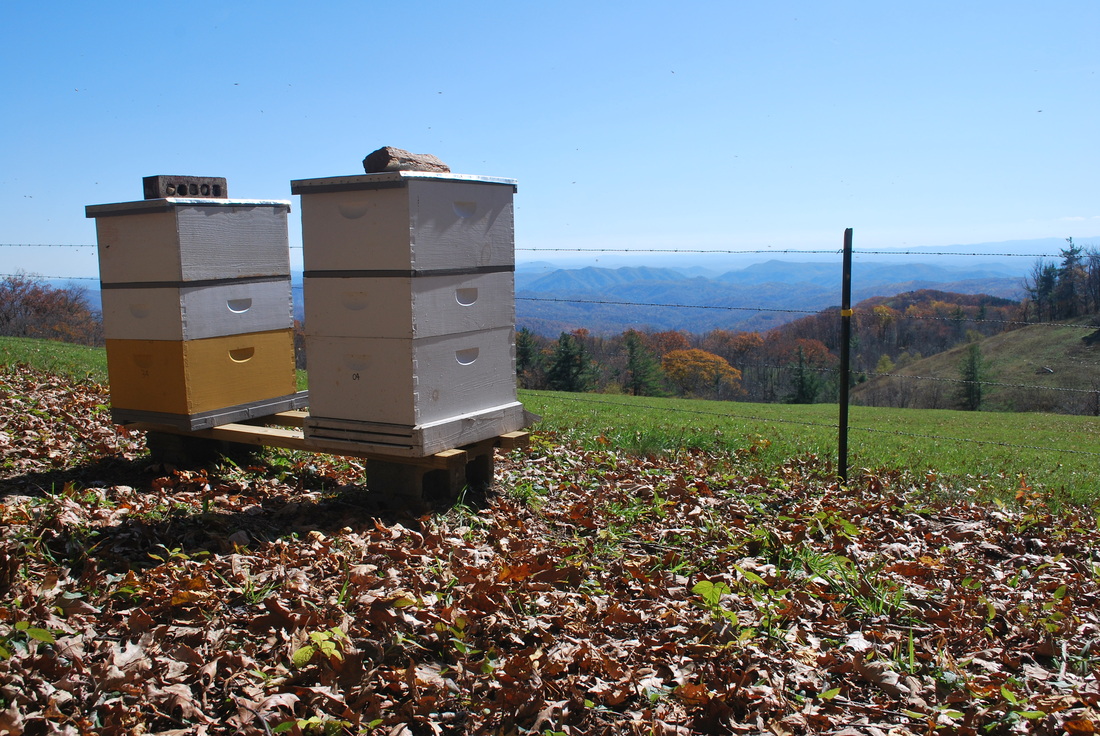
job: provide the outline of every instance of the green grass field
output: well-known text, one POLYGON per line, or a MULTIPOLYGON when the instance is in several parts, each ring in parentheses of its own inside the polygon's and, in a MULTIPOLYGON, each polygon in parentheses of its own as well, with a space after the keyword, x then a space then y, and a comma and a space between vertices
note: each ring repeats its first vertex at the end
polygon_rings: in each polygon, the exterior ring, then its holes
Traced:
MULTIPOLYGON (((927 483, 931 474, 938 484, 964 492, 970 487, 999 496, 1012 495, 1025 484, 1058 500, 1092 505, 1100 498, 1100 423, 1095 418, 1063 415, 894 409, 851 407, 849 447, 849 477, 863 470, 902 469, 909 471, 915 484, 927 483)), ((788 459, 811 454, 835 463, 838 441, 838 407, 834 405, 777 405, 523 391, 520 396, 527 408, 543 417, 538 427, 595 447, 607 445, 644 453, 669 452, 683 447, 740 454, 764 470, 788 459)))
POLYGON ((101 383, 107 382, 107 368, 106 353, 104 349, 47 340, 7 337, 0 337, 0 365, 26 364, 36 369, 76 379, 89 379, 101 383))
MULTIPOLYGON (((902 469, 909 471, 915 484, 924 483, 932 473, 938 483, 964 491, 971 487, 1002 495, 1015 493, 1023 483, 1057 500, 1094 504, 1100 499, 1100 422, 1096 418, 1037 413, 969 412, 851 407, 849 451, 850 476, 863 470, 902 469)), ((742 461, 755 463, 763 472, 791 458, 812 454, 835 463, 838 435, 836 405, 779 405, 521 391, 521 399, 530 410, 544 417, 537 427, 594 447, 615 447, 642 454, 672 452, 685 447, 738 455, 742 461)), ((105 350, 48 341, 0 337, 0 364, 25 363, 35 368, 80 379, 107 382, 105 350)), ((305 387, 305 374, 299 372, 299 386, 305 387)))

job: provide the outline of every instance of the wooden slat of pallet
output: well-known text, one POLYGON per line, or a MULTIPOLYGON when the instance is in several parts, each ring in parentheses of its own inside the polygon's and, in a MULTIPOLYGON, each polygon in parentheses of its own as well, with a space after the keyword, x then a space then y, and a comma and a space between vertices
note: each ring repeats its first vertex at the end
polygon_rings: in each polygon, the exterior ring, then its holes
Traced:
POLYGON ((292 410, 277 413, 268 418, 264 418, 266 423, 282 426, 302 428, 306 419, 309 415, 308 411, 296 410, 292 410))
POLYGON ((249 425, 232 423, 205 430, 185 431, 174 428, 144 423, 129 424, 131 429, 169 433, 244 444, 299 450, 419 466, 434 469, 448 469, 468 462, 469 453, 461 449, 451 449, 422 458, 389 456, 376 453, 326 449, 305 439, 300 429, 257 425, 249 425))

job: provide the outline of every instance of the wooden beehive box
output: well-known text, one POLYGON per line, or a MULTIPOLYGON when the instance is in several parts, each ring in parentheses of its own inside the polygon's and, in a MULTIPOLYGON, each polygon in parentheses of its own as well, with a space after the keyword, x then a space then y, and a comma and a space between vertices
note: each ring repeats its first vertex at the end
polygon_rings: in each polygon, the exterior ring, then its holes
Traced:
POLYGON ((306 307, 306 322, 312 334, 344 337, 423 338, 512 326, 514 322, 514 278, 511 272, 466 275, 369 277, 348 277, 339 272, 311 272, 311 277, 305 280, 303 294, 306 307))
POLYGON ((398 172, 294 181, 291 192, 302 196, 306 349, 311 386, 310 413, 304 428, 307 438, 403 455, 427 455, 525 427, 525 414, 516 397, 514 373, 514 180, 419 172, 398 172))
POLYGON ((103 288, 102 293, 102 309, 105 335, 106 339, 189 340, 289 328, 292 324, 292 302, 291 285, 288 277, 261 281, 239 280, 200 285, 147 287, 143 288, 103 288))
POLYGON ((165 198, 86 207, 87 216, 95 218, 99 251, 100 280, 104 284, 156 284, 177 286, 189 282, 280 276, 289 278, 289 245, 287 223, 290 202, 265 200, 234 200, 165 198))
POLYGON ((107 353, 113 413, 130 421, 156 421, 171 417, 186 418, 191 428, 199 428, 242 418, 227 419, 234 407, 248 417, 247 405, 267 405, 295 394, 296 380, 293 359, 293 335, 290 329, 183 341, 167 340, 107 340, 107 353))
POLYGON ((292 181, 292 193, 301 195, 305 271, 357 272, 400 271, 458 271, 466 274, 514 270, 514 221, 513 198, 516 180, 449 174, 403 171, 377 174, 292 181))

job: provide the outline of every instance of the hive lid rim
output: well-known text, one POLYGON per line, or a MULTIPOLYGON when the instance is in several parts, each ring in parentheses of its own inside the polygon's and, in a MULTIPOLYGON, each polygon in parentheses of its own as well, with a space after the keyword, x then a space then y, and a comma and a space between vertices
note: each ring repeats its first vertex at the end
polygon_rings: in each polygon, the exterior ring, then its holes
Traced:
POLYGON ((291 200, 249 199, 190 198, 170 197, 126 202, 90 205, 86 206, 86 217, 95 217, 96 215, 117 214, 141 211, 153 212, 170 209, 177 206, 201 206, 214 207, 255 206, 286 207, 289 212, 292 206, 291 200))
POLYGON ((519 180, 512 178, 463 174, 447 172, 398 171, 351 175, 291 180, 292 190, 317 186, 329 186, 345 184, 351 186, 383 182, 402 182, 419 179, 428 180, 459 181, 517 186, 519 180))

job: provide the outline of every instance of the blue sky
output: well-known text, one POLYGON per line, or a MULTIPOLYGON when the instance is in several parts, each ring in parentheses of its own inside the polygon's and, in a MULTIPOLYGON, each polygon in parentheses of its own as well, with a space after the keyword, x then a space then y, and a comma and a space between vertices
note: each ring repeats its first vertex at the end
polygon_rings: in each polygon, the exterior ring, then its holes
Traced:
MULTIPOLYGON (((855 227, 857 248, 913 247, 1071 236, 1086 241, 1100 234, 1099 58, 1100 2, 1065 2, 629 2, 272 2, 257 3, 6 3, 0 11, 0 132, 0 243, 95 243, 94 222, 84 218, 84 205, 141 199, 141 176, 160 174, 225 176, 233 197, 291 200, 289 180, 360 173, 363 155, 385 144, 439 156, 456 172, 517 178, 517 246, 521 248, 838 248, 845 227, 855 227)), ((0 248, 0 273, 22 268, 51 276, 95 276, 95 250, 0 248)), ((291 244, 300 244, 297 207, 291 214, 291 244)))

